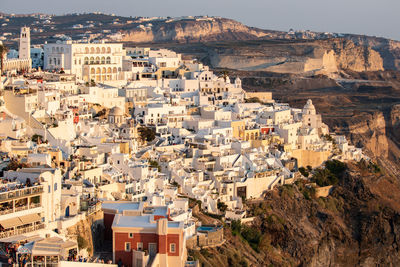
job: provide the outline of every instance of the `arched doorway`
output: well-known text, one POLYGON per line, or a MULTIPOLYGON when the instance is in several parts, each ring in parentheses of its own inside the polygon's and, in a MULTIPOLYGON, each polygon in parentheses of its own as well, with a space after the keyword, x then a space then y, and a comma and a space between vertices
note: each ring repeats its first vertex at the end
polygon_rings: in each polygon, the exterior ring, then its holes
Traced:
POLYGON ((65 211, 65 217, 69 217, 70 213, 70 206, 67 206, 66 210, 65 211))

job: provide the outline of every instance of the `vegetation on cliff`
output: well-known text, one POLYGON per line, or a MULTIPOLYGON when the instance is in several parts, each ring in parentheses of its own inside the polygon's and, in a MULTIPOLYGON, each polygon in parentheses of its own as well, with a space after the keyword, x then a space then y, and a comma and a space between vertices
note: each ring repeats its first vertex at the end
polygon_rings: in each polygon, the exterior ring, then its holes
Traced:
POLYGON ((381 171, 377 171, 378 165, 364 162, 344 164, 337 162, 330 162, 327 167, 332 175, 337 175, 337 182, 331 195, 326 198, 317 198, 311 193, 308 197, 304 193, 311 189, 303 182, 299 181, 292 185, 286 185, 267 193, 264 200, 247 202, 248 215, 256 217, 251 225, 243 225, 234 221, 230 226, 226 225, 225 233, 227 241, 224 245, 218 248, 203 249, 199 251, 190 251, 191 256, 198 259, 206 266, 374 266, 378 265, 391 266, 396 266, 400 264, 400 255, 399 251, 400 239, 400 205, 395 201, 400 195, 400 183, 396 178, 385 174, 381 171))

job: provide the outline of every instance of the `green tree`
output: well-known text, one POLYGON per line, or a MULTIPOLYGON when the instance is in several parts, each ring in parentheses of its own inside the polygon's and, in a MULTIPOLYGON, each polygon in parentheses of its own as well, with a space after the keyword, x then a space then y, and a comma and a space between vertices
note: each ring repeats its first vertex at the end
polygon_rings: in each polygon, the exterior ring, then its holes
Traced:
POLYGON ((308 177, 309 176, 309 172, 303 167, 301 167, 300 166, 299 171, 304 177, 308 177))
POLYGON ((223 202, 222 203, 219 199, 217 203, 217 207, 221 212, 225 212, 226 211, 228 206, 223 202))
POLYGON ((140 127, 138 130, 140 137, 141 140, 144 141, 150 142, 154 140, 156 135, 155 136, 155 131, 153 129, 146 127, 140 127))

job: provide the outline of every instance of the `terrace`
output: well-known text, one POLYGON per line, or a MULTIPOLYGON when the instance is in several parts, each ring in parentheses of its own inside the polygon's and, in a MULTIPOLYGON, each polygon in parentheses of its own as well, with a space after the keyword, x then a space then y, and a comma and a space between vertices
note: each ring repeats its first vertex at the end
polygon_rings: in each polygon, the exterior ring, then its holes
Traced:
POLYGON ((29 187, 21 187, 17 185, 14 187, 4 187, 0 189, 0 206, 0 216, 25 210, 41 207, 41 195, 44 191, 43 190, 43 186, 41 185, 29 187))

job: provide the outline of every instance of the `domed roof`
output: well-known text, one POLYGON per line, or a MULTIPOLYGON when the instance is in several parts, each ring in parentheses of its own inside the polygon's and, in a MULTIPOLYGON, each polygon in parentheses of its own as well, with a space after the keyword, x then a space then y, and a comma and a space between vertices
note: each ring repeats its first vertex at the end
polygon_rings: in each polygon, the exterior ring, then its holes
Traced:
POLYGON ((110 111, 109 115, 112 116, 123 116, 124 114, 123 110, 119 107, 115 106, 116 107, 113 107, 110 111))
POLYGON ((313 104, 311 99, 308 99, 306 105, 305 104, 304 109, 314 109, 315 111, 315 108, 313 104))

